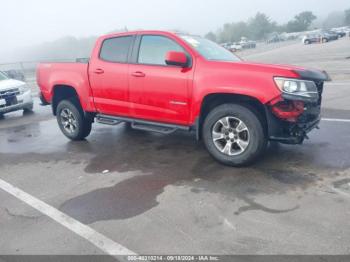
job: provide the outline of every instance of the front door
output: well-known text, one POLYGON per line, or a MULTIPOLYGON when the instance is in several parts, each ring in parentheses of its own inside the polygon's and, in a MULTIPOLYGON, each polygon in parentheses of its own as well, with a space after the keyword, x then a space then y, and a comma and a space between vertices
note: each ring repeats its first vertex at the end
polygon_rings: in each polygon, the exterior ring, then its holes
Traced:
POLYGON ((165 61, 166 54, 170 51, 178 51, 185 52, 181 46, 173 40, 167 37, 158 35, 142 35, 138 54, 137 63, 129 65, 130 112, 134 117, 149 120, 153 120, 168 123, 173 123, 185 125, 188 124, 189 116, 189 108, 190 104, 189 97, 189 88, 192 71, 192 68, 184 68, 173 66, 168 66, 165 61))

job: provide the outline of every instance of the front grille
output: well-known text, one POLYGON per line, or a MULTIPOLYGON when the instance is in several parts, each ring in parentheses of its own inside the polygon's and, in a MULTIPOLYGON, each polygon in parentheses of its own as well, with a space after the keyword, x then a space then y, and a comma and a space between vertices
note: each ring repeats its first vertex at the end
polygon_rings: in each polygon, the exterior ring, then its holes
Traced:
POLYGON ((5 91, 0 91, 0 99, 4 99, 8 97, 16 95, 16 96, 20 94, 20 92, 18 88, 12 88, 14 89, 3 90, 5 91))

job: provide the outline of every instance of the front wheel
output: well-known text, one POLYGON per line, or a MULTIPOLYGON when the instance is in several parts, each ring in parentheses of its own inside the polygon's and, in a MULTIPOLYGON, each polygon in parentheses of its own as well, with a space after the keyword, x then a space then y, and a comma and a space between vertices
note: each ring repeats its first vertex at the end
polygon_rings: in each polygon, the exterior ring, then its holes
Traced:
POLYGON ((66 137, 74 141, 82 140, 90 134, 92 125, 91 120, 85 118, 82 110, 77 104, 77 102, 69 100, 63 100, 58 104, 56 114, 58 124, 61 130, 66 137))
POLYGON ((254 161, 264 150, 267 144, 267 140, 262 123, 254 110, 243 105, 233 104, 224 104, 213 109, 206 118, 202 129, 204 142, 208 151, 215 159, 224 164, 232 166, 241 166, 246 165, 254 161))

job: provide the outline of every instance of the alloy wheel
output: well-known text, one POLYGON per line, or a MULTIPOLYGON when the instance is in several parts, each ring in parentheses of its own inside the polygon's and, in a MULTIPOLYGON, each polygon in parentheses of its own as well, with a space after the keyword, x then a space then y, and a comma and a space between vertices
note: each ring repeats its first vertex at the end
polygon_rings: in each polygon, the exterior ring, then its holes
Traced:
POLYGON ((66 132, 70 133, 71 134, 75 132, 77 128, 77 122, 76 118, 71 110, 67 108, 65 108, 60 112, 61 123, 66 132))
POLYGON ((214 144, 219 151, 224 154, 230 156, 234 156, 242 154, 247 148, 250 142, 250 134, 247 125, 241 120, 235 117, 230 116, 226 116, 217 121, 214 125, 212 131, 212 137, 214 144))

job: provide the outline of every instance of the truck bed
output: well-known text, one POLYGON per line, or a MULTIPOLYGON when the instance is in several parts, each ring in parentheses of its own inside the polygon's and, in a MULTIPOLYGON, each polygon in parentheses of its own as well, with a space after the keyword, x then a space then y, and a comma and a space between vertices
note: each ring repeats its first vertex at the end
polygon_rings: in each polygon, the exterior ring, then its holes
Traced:
POLYGON ((55 86, 72 86, 78 89, 80 97, 82 101, 90 101, 91 92, 88 75, 88 71, 89 63, 39 63, 37 70, 37 82, 40 88, 42 95, 48 103, 52 102, 53 93, 55 86))

